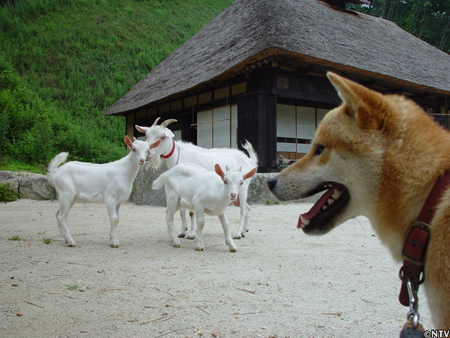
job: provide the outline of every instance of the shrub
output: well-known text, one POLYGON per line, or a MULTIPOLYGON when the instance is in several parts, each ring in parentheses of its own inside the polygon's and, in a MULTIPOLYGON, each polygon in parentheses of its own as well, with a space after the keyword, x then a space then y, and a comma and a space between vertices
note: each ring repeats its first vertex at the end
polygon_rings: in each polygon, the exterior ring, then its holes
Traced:
POLYGON ((0 184, 0 202, 10 202, 14 201, 18 199, 18 193, 11 190, 8 184, 0 184))

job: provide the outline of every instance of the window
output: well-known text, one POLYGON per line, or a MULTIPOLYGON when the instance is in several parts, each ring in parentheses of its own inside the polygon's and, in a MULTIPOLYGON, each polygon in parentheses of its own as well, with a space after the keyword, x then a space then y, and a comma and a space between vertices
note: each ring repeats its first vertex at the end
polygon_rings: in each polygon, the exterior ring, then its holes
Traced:
POLYGON ((206 148, 217 148, 221 147, 230 148, 237 148, 237 103, 230 106, 224 106, 205 111, 199 112, 197 114, 197 145, 206 148))
POLYGON ((305 154, 309 151, 311 141, 314 136, 317 126, 329 110, 314 108, 280 104, 277 104, 277 154, 289 159, 296 159, 300 157, 299 154, 305 154))

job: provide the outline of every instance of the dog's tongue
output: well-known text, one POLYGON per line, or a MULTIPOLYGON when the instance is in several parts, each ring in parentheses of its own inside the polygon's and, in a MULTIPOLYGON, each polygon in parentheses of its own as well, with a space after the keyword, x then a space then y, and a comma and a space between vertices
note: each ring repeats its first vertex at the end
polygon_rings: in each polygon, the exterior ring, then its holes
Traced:
POLYGON ((302 228, 302 222, 301 218, 303 217, 304 219, 309 220, 316 216, 318 212, 319 212, 332 196, 334 192, 339 186, 333 186, 324 193, 320 198, 307 213, 301 214, 299 218, 297 227, 298 229, 302 228))

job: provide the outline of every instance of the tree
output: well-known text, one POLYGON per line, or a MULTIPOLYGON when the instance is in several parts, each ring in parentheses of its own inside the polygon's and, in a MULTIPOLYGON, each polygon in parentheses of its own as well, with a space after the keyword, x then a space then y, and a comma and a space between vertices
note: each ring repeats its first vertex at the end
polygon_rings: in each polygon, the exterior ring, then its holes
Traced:
POLYGON ((349 5, 349 8, 364 13, 392 21, 402 28, 421 39, 450 54, 450 0, 371 0, 369 5, 349 5))

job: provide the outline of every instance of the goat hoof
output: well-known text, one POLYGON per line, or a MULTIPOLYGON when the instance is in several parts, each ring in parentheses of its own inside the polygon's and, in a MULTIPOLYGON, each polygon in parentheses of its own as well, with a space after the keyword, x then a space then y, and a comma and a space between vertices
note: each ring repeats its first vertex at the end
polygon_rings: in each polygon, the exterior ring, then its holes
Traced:
POLYGON ((178 233, 178 238, 185 238, 186 234, 182 233, 180 233, 179 235, 178 233))
POLYGON ((195 250, 198 251, 203 251, 203 248, 196 247, 195 250))
POLYGON ((233 239, 241 239, 241 237, 242 237, 240 233, 238 233, 234 235, 233 239))

